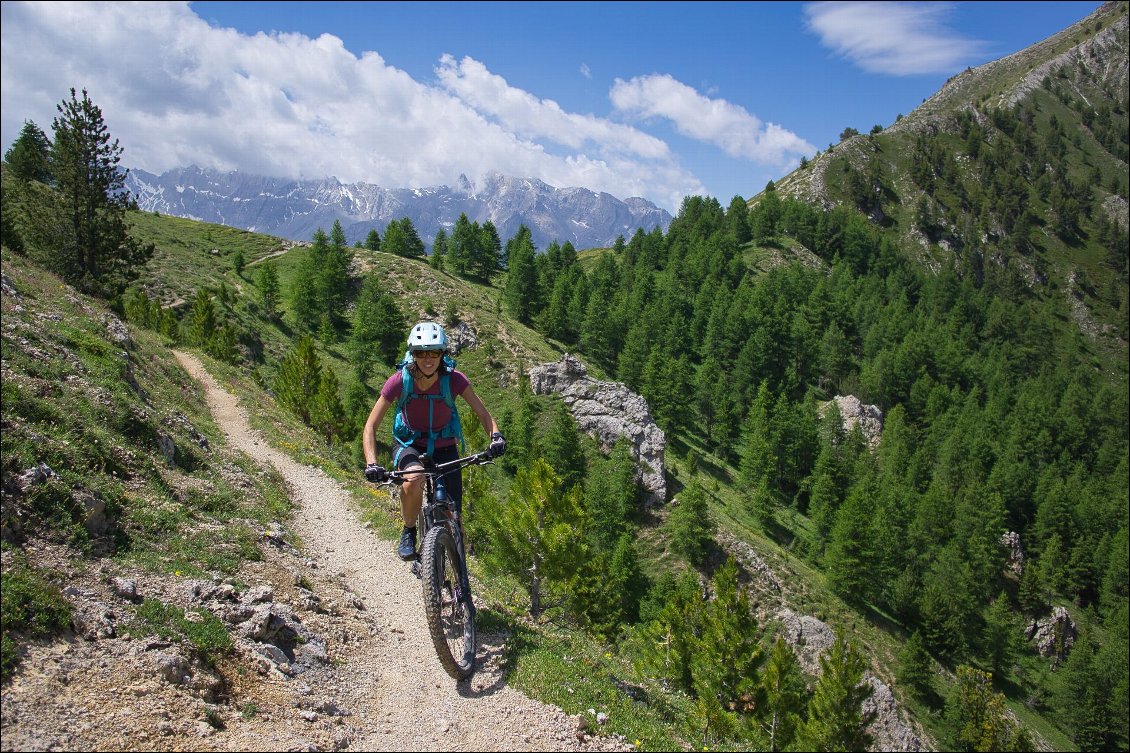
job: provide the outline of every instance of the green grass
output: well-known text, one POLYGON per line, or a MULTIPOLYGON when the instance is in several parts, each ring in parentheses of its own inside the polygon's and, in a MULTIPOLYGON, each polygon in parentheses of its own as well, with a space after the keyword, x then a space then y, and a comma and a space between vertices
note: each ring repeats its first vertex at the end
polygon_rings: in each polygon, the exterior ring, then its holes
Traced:
POLYGON ((146 598, 138 608, 134 620, 125 628, 130 634, 141 636, 153 633, 162 638, 188 642, 208 661, 212 662, 232 650, 233 644, 232 638, 223 622, 206 610, 193 610, 189 612, 156 599, 146 598), (190 613, 194 615, 190 620, 190 613))
POLYGON ((684 750, 682 724, 689 703, 685 697, 661 692, 650 682, 639 676, 629 663, 581 631, 554 624, 533 625, 504 611, 485 609, 478 614, 480 633, 508 633, 506 657, 507 683, 532 697, 557 706, 567 713, 584 715, 593 734, 619 734, 636 747, 646 750, 684 750), (601 726, 590 711, 607 715, 607 722, 601 726))
POLYGON ((24 641, 44 638, 59 634, 69 629, 71 621, 71 608, 57 586, 43 573, 29 566, 22 556, 12 553, 13 564, 6 567, 0 578, 0 623, 2 630, 0 637, 0 677, 6 679, 19 663, 21 656, 21 645, 24 641))

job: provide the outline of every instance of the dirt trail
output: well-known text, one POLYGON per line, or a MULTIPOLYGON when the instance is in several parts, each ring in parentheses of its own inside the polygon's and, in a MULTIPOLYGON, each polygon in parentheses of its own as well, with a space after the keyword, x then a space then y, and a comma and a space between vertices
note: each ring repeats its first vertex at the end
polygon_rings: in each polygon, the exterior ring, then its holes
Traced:
POLYGON ((358 750, 563 750, 627 749, 621 742, 607 738, 576 738, 577 720, 557 708, 532 700, 507 686, 497 670, 499 646, 480 646, 479 671, 468 681, 456 683, 440 667, 424 623, 420 582, 395 555, 392 543, 363 528, 351 508, 349 493, 320 470, 300 464, 271 447, 250 428, 246 413, 232 395, 218 385, 193 356, 177 352, 178 361, 205 386, 209 406, 231 444, 262 464, 272 464, 291 486, 298 508, 292 524, 303 540, 307 556, 315 560, 317 568, 342 577, 362 600, 375 625, 375 641, 365 641, 360 649, 325 670, 304 674, 301 681, 311 688, 311 695, 333 698, 337 706, 349 710, 353 734, 347 747, 358 750))

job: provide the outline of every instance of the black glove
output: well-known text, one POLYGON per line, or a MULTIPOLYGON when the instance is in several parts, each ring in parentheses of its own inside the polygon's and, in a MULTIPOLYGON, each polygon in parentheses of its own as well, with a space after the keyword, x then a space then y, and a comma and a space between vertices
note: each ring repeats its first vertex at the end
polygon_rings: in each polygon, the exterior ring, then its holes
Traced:
POLYGON ((374 464, 368 464, 365 469, 364 474, 368 481, 376 483, 380 483, 388 480, 388 471, 380 465, 374 464))
POLYGON ((505 453, 506 444, 505 440, 500 432, 494 432, 492 435, 490 444, 488 448, 488 453, 491 458, 496 458, 501 456, 505 453))

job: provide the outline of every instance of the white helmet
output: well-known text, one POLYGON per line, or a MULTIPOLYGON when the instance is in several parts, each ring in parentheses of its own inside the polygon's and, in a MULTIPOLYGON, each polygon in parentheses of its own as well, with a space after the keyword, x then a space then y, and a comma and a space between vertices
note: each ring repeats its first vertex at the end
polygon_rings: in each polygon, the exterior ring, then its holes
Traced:
POLYGON ((433 322, 420 322, 413 327, 408 336, 408 351, 446 351, 448 346, 448 338, 443 327, 433 322))

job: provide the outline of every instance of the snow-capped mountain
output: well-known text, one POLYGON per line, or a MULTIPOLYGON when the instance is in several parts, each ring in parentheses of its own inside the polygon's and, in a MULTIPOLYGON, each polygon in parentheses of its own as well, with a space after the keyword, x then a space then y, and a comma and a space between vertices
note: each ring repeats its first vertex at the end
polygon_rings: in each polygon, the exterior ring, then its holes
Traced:
POLYGON ((156 175, 137 169, 130 169, 126 185, 141 209, 226 225, 300 241, 310 240, 318 227, 329 232, 335 220, 340 220, 349 243, 364 239, 374 227, 382 236, 389 221, 410 217, 421 239, 429 246, 440 228, 450 231, 462 212, 473 222, 492 221, 504 243, 525 223, 539 251, 552 243, 570 241, 577 249, 610 246, 620 234, 627 240, 640 228, 647 232, 658 226, 665 231, 672 219, 670 213, 641 198, 620 199, 583 188, 554 188, 539 180, 491 174, 475 186, 463 175, 456 186, 389 189, 366 183, 343 184, 336 179, 292 180, 234 172, 222 173, 191 166, 156 175))

